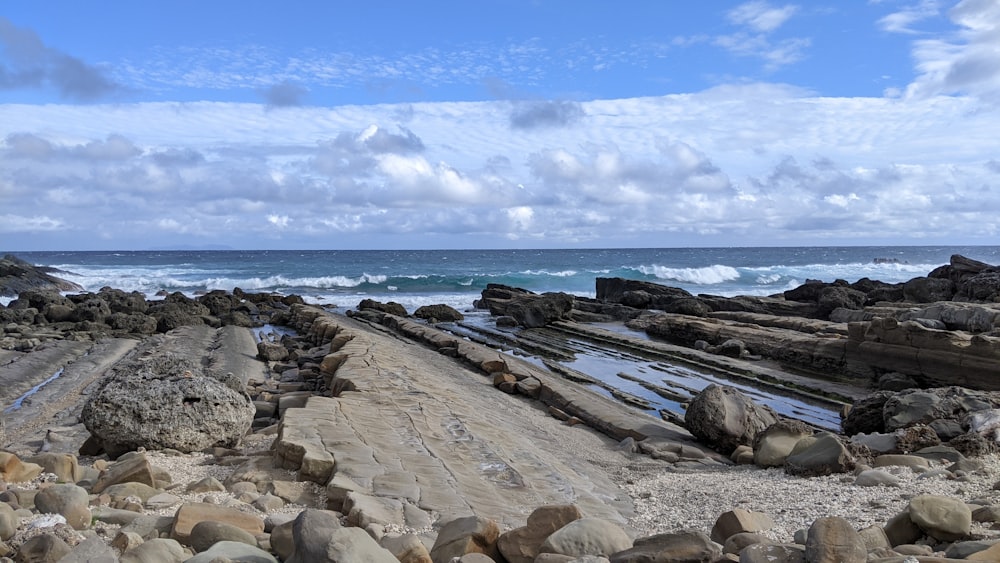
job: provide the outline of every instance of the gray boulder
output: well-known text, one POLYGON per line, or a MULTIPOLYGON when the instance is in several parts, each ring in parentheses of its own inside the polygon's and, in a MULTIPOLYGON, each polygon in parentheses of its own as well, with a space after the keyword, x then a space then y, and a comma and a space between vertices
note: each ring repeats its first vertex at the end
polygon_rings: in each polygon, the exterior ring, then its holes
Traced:
POLYGON ((514 297, 507 305, 505 313, 517 320, 519 325, 529 328, 539 328, 556 321, 568 318, 574 303, 574 296, 564 293, 547 293, 539 295, 523 295, 514 297))
POLYGON ((238 377, 228 374, 217 374, 203 370, 192 361, 178 356, 167 355, 123 363, 103 379, 84 405, 81 419, 94 438, 113 456, 141 447, 153 450, 169 448, 184 452, 199 451, 213 446, 230 447, 237 446, 252 424, 255 410, 238 377))
POLYGON ((434 320, 438 322, 452 322, 464 320, 464 315, 455 309, 445 304, 424 305, 415 310, 413 316, 427 320, 434 320))
POLYGON ((826 432, 822 432, 813 437, 802 438, 785 461, 785 472, 792 475, 805 476, 820 476, 851 471, 855 467, 856 463, 853 457, 836 435, 826 432))
POLYGON ((685 426, 695 437, 713 449, 728 456, 740 445, 752 445, 757 434, 780 419, 770 407, 758 405, 745 395, 736 389, 712 384, 701 391, 691 402, 686 411, 684 420, 685 426))

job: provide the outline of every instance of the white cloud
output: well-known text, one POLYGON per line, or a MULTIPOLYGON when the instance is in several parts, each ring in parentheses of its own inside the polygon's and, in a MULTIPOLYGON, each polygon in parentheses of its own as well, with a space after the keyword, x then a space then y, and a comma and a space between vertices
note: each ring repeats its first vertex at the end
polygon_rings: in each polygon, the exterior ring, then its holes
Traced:
POLYGON ((978 240, 997 223, 995 132, 1000 129, 1000 116, 966 97, 825 98, 782 85, 742 84, 692 94, 581 103, 585 116, 572 127, 511 131, 507 102, 412 104, 405 130, 397 125, 399 106, 269 109, 259 104, 141 104, 121 106, 0 106, 0 224, 8 246, 27 245, 39 233, 73 232, 60 243, 72 248, 87 237, 107 236, 109 241, 133 241, 137 233, 156 233, 210 242, 252 240, 255 245, 325 246, 337 236, 374 237, 403 246, 424 235, 526 241, 547 247, 601 240, 604 244, 635 244, 651 233, 702 234, 719 243, 822 243, 832 236, 853 241, 931 231, 944 240, 978 240))
POLYGON ((889 32, 915 34, 920 32, 913 28, 913 24, 929 19, 937 17, 940 13, 941 6, 939 0, 920 0, 918 3, 907 6, 901 10, 887 15, 882 18, 878 21, 878 25, 884 30, 889 32))
POLYGON ((0 216, 0 232, 13 233, 25 232, 32 233, 61 230, 65 228, 64 223, 58 219, 54 219, 44 215, 27 216, 23 216, 7 213, 0 216))
POLYGON ((962 0, 947 13, 957 29, 942 36, 914 41, 913 51, 918 76, 907 89, 907 95, 918 97, 934 96, 940 94, 972 94, 994 103, 1000 103, 1000 18, 1000 3, 993 0, 962 0))
POLYGON ((788 4, 777 8, 762 0, 753 0, 742 4, 727 12, 727 18, 734 24, 747 26, 755 31, 763 33, 771 33, 781 26, 799 10, 798 6, 788 4))

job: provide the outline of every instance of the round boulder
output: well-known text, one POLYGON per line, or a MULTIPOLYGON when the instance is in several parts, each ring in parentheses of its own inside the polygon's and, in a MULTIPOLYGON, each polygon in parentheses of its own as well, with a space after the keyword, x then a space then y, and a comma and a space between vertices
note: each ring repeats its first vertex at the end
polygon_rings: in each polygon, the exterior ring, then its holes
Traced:
POLYGON ((190 360, 178 356, 164 355, 126 363, 104 378, 85 404, 82 413, 82 420, 94 438, 113 456, 142 447, 150 450, 173 449, 183 452, 199 451, 211 447, 235 447, 252 425, 255 409, 240 380, 231 374, 217 374, 202 370, 190 360))
POLYGON ((696 438, 718 452, 728 455, 741 445, 752 445, 757 434, 778 421, 778 415, 769 407, 756 404, 748 397, 736 389, 713 384, 702 390, 691 402, 685 413, 685 426, 696 438))

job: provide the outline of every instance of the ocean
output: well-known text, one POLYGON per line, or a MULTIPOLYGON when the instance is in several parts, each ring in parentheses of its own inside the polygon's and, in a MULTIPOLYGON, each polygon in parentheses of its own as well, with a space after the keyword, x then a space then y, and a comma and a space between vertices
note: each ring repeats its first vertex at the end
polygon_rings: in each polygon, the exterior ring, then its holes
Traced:
POLYGON ((626 277, 680 287, 693 293, 726 296, 775 294, 797 286, 809 279, 855 281, 864 277, 889 282, 899 282, 922 276, 959 254, 992 264, 1000 263, 1000 246, 929 246, 859 247, 793 247, 529 250, 347 251, 340 250, 318 251, 273 250, 263 251, 218 250, 204 251, 85 251, 9 252, 26 261, 66 271, 62 276, 93 292, 105 286, 144 293, 150 298, 162 291, 194 295, 215 289, 299 294, 309 302, 342 308, 354 308, 363 298, 399 302, 411 312, 421 305, 442 303, 467 311, 489 283, 505 284, 537 292, 562 291, 581 296, 594 297, 596 277, 626 277))

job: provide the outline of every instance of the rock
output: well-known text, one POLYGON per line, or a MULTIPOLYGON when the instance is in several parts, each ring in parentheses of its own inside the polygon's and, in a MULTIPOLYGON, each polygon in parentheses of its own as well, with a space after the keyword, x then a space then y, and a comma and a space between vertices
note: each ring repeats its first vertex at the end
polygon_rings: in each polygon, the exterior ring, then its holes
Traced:
POLYGON ((434 305, 427 305, 417 308, 414 312, 413 316, 423 319, 430 320, 434 320, 437 322, 455 322, 464 320, 464 315, 455 309, 445 304, 438 304, 434 305))
POLYGON ((224 485, 214 477, 208 476, 196 482, 191 483, 186 487, 186 491, 190 493, 222 492, 226 490, 224 485))
POLYGON ((555 532, 548 537, 539 549, 540 554, 550 553, 580 557, 588 555, 609 556, 632 547, 633 543, 630 537, 617 525, 607 521, 595 518, 581 518, 570 523, 555 532))
POLYGON ((227 541, 223 540, 213 545, 208 549, 185 561, 185 563, 218 563, 222 561, 236 561, 250 563, 278 563, 277 559, 267 552, 254 545, 238 541, 227 541))
POLYGON ((253 534, 239 527, 219 521, 204 520, 194 525, 190 532, 189 543, 196 553, 205 552, 218 542, 224 541, 231 542, 239 542, 256 547, 257 542, 253 534))
POLYGON ((69 454, 60 453, 44 452, 28 458, 26 461, 42 466, 43 472, 55 474, 60 481, 74 483, 78 481, 82 478, 82 473, 76 456, 69 454))
POLYGON ((785 466, 786 473, 801 476, 817 476, 848 472, 854 468, 855 461, 848 450, 836 435, 826 432, 822 432, 811 438, 805 438, 800 441, 786 459, 785 466))
POLYGON ((728 538, 723 545, 723 553, 739 555, 745 548, 751 545, 764 544, 773 544, 774 542, 768 537, 758 533, 748 532, 742 532, 733 535, 728 538))
POLYGON ((62 273, 61 270, 33 265, 12 255, 8 254, 0 258, 0 296, 14 296, 30 291, 72 292, 83 291, 82 286, 57 277, 51 273, 62 273))
POLYGON ((911 521, 930 536, 941 541, 955 541, 968 536, 971 528, 972 516, 971 511, 965 503, 957 499, 934 495, 920 495, 910 500, 908 509, 911 521))
POLYGON ((862 433, 869 434, 886 432, 885 421, 883 413, 885 404, 894 393, 887 391, 880 391, 855 401, 852 405, 847 415, 841 420, 841 427, 845 435, 852 436, 862 433))
POLYGON ((862 472, 855 479, 854 484, 858 486, 869 487, 880 486, 899 487, 900 483, 899 479, 887 472, 877 469, 870 469, 862 472))
POLYGON ((328 540, 341 526, 337 513, 330 511, 314 509, 305 509, 297 516, 292 525, 292 542, 294 549, 290 557, 286 558, 285 563, 311 563, 319 561, 325 561, 328 540))
POLYGON ((41 466, 33 463, 24 462, 16 455, 10 452, 0 451, 0 475, 2 475, 3 480, 9 483, 17 483, 31 481, 40 475, 44 469, 41 466))
POLYGON ((0 540, 6 541, 13 537, 17 530, 20 524, 20 518, 11 506, 5 502, 0 502, 0 540))
POLYGON ((163 538, 153 538, 126 552, 121 556, 120 563, 184 563, 190 556, 176 540, 163 538))
POLYGON ((91 512, 89 506, 89 493, 83 488, 73 484, 54 484, 40 490, 35 497, 35 506, 40 513, 59 514, 66 518, 67 524, 78 531, 88 528, 91 523, 91 512))
POLYGON ((492 520, 474 516, 467 516, 453 519, 442 524, 435 542, 430 551, 430 556, 435 563, 449 561, 454 557, 460 557, 468 553, 481 553, 489 555, 497 553, 497 548, 496 544, 500 533, 497 523, 492 520))
POLYGON ((711 384, 696 395, 687 408, 684 419, 685 426, 696 438, 718 452, 728 455, 739 445, 752 445, 757 433, 778 421, 778 415, 769 407, 757 405, 744 394, 733 388, 711 384))
POLYGON ((903 288, 904 296, 904 300, 916 303, 931 303, 939 301, 950 301, 955 293, 955 285, 951 280, 945 279, 926 277, 918 277, 905 282, 903 288))
POLYGON ((642 561, 665 561, 680 563, 711 563, 719 560, 722 553, 720 546, 710 540, 705 533, 697 531, 681 531, 673 533, 665 533, 643 538, 636 540, 633 547, 615 553, 609 556, 611 563, 626 563, 642 561))
POLYGON ((536 508, 529 516, 525 526, 511 530, 500 535, 497 543, 499 551, 509 563, 532 563, 539 552, 540 547, 547 537, 570 522, 580 519, 582 515, 577 507, 573 505, 549 505, 536 508))
MULTIPOLYGON (((309 560, 313 562, 346 563, 364 562, 369 563, 400 563, 392 553, 380 546, 370 535, 360 528, 344 527, 335 530, 328 538, 323 558, 309 560)), ((434 563, 439 563, 436 558, 434 563)))
POLYGON ((383 303, 370 299, 363 299, 356 308, 360 311, 367 310, 373 310, 392 315, 402 317, 407 317, 408 314, 404 306, 398 303, 390 301, 391 302, 383 303))
POLYGON ((723 545, 729 537, 739 533, 767 531, 775 525, 773 519, 765 513, 753 512, 738 507, 719 516, 711 531, 710 537, 712 541, 723 545))
MULTIPOLYGON (((401 563, 433 563, 428 550, 417 535, 412 533, 399 536, 386 536, 379 542, 382 547, 387 550, 401 563)), ((515 563, 515 560, 507 560, 511 563, 515 563)))
POLYGON ((28 539, 19 547, 14 557, 15 561, 19 563, 55 563, 70 554, 71 548, 63 539, 52 533, 44 533, 28 539))
POLYGON ((564 293, 545 293, 540 295, 522 295, 514 297, 506 306, 503 314, 513 317, 519 325, 528 328, 539 328, 556 321, 566 319, 573 307, 574 299, 572 295, 564 293))
POLYGON ((813 431, 809 426, 800 421, 789 419, 783 419, 760 431, 754 439, 753 450, 753 464, 762 467, 778 467, 783 466, 787 457, 801 439, 812 435, 813 431))
POLYGON ((124 497, 133 494, 148 494, 142 498, 143 502, 156 493, 156 481, 153 468, 144 454, 132 454, 109 466, 106 470, 102 471, 97 481, 92 488, 92 493, 100 493, 116 485, 122 485, 128 483, 136 483, 147 487, 141 491, 134 485, 130 485, 130 490, 124 493, 124 497))
POLYGON ((67 555, 58 560, 61 563, 118 563, 119 559, 115 550, 99 537, 91 536, 71 548, 73 550, 67 555))
POLYGON ((241 529, 252 535, 263 534, 264 526, 263 520, 256 515, 240 511, 233 508, 204 503, 189 503, 182 506, 176 511, 170 537, 185 545, 190 544, 192 531, 197 524, 204 521, 212 521, 227 524, 241 529))
POLYGON ((797 544, 752 544, 739 553, 739 563, 805 563, 804 546, 797 544))
POLYGON ((812 563, 863 563, 867 561, 867 550, 860 534, 854 529, 848 521, 840 517, 823 517, 814 521, 808 532, 805 551, 805 559, 812 563))
POLYGON ((238 444, 251 426, 254 414, 253 404, 238 378, 230 374, 222 375, 204 372, 192 361, 176 356, 165 355, 132 362, 124 362, 103 379, 84 405, 81 417, 87 428, 113 456, 141 447, 149 449, 173 449, 183 452, 199 451, 213 446, 232 447, 238 444))

